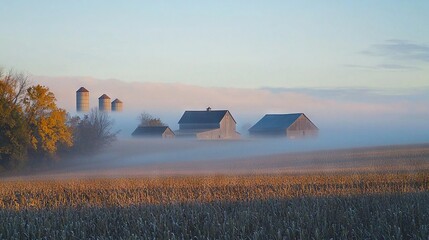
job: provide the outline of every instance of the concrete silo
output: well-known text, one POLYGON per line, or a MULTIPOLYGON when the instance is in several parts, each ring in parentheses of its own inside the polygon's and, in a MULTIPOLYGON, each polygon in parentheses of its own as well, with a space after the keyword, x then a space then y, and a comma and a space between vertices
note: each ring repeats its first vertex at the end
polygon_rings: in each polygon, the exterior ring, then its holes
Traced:
POLYGON ((76 110, 79 112, 88 112, 89 110, 89 91, 83 87, 80 87, 76 92, 76 110))
POLYGON ((111 104, 111 108, 113 112, 114 111, 121 112, 123 109, 123 102, 116 98, 111 104))
POLYGON ((99 97, 99 110, 102 111, 107 112, 111 111, 111 108, 110 97, 109 97, 105 94, 103 94, 103 95, 99 97))

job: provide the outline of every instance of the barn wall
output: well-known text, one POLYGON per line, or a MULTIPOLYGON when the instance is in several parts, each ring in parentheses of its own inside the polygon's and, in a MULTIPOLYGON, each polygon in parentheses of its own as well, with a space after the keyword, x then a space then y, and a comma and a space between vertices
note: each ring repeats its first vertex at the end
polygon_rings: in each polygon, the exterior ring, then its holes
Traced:
POLYGON ((221 121, 220 124, 221 134, 222 138, 228 139, 232 139, 239 138, 239 136, 236 131, 236 124, 233 118, 229 112, 227 112, 227 113, 221 121))
POLYGON ((303 115, 302 115, 287 129, 293 131, 303 130, 308 131, 313 130, 317 131, 318 129, 308 118, 303 115))
POLYGON ((286 130, 286 133, 287 137, 292 139, 299 138, 310 137, 314 137, 318 135, 318 130, 286 130))
POLYGON ((286 134, 288 138, 293 138, 312 137, 317 136, 319 131, 317 127, 304 115, 302 115, 286 130, 286 134))
POLYGON ((196 135, 198 139, 213 140, 218 139, 222 139, 223 137, 221 131, 221 129, 213 129, 215 130, 211 130, 203 132, 197 133, 196 135))
POLYGON ((211 140, 218 140, 233 139, 237 139, 241 136, 239 134, 235 132, 232 135, 232 133, 229 135, 225 135, 224 130, 220 129, 216 129, 198 133, 196 135, 198 139, 211 140))
POLYGON ((175 136, 173 132, 168 128, 167 128, 162 135, 162 138, 174 138, 175 136))
POLYGON ((258 137, 284 137, 286 133, 281 130, 275 129, 274 130, 270 130, 256 131, 249 131, 249 133, 251 136, 258 137))

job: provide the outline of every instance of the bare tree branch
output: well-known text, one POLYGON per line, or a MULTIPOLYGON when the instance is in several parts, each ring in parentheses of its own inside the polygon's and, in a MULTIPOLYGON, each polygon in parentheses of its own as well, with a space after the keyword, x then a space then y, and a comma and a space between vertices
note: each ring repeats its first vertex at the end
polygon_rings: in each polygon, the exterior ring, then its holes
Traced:
POLYGON ((140 126, 164 126, 167 125, 163 122, 162 122, 160 118, 156 118, 149 114, 145 112, 142 112, 138 118, 138 119, 140 122, 140 126))

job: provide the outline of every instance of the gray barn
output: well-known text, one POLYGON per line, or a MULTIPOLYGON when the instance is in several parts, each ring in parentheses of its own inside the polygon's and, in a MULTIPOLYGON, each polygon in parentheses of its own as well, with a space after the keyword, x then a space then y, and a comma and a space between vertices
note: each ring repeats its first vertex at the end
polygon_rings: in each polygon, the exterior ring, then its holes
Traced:
POLYGON ((267 114, 253 126, 249 130, 250 135, 255 136, 286 136, 289 138, 297 138, 309 136, 317 136, 319 130, 304 113, 294 113, 292 114, 267 114))
POLYGON ((236 131, 236 122, 228 110, 212 110, 208 107, 206 111, 185 111, 185 112, 179 121, 179 130, 175 132, 177 136, 186 137, 195 137, 199 139, 237 139, 241 136, 236 131))
POLYGON ((174 138, 175 136, 174 132, 167 126, 138 126, 134 131, 131 136, 138 137, 158 138, 174 138))

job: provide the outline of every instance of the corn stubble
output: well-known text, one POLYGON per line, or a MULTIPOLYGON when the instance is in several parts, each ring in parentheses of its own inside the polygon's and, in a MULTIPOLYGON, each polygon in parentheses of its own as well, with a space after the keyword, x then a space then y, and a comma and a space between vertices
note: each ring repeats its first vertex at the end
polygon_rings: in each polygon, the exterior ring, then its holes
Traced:
POLYGON ((4 181, 0 183, 0 239, 179 239, 343 239, 429 239, 429 172, 418 173, 405 173, 306 175, 297 176, 285 175, 265 175, 231 176, 137 178, 33 181, 4 181))

